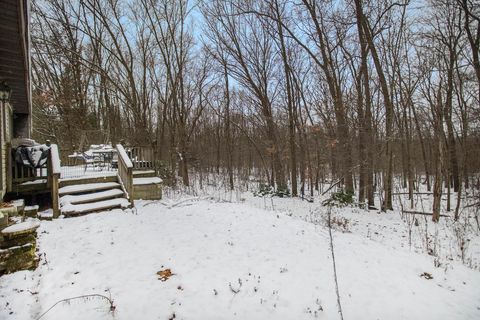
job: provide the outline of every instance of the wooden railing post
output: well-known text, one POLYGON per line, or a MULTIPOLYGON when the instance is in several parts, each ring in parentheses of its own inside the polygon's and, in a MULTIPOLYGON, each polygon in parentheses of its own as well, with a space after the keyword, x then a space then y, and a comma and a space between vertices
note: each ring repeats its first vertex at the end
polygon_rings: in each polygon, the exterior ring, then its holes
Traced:
POLYGON ((59 196, 58 192, 59 188, 59 180, 60 174, 53 174, 52 177, 52 183, 51 188, 52 200, 53 218, 58 218, 60 214, 59 200, 59 196))
POLYGON ((153 140, 152 143, 152 151, 153 155, 152 162, 153 170, 154 170, 156 175, 160 174, 159 173, 159 168, 158 145, 157 140, 153 140))
POLYGON ((59 195, 58 191, 59 187, 59 181, 61 174, 60 155, 59 157, 58 146, 55 144, 51 144, 48 157, 48 173, 47 184, 50 189, 51 193, 51 198, 53 213, 53 218, 58 218, 60 214, 59 201, 59 195))
POLYGON ((133 181, 133 165, 124 148, 122 144, 117 144, 116 146, 118 158, 118 176, 124 190, 124 191, 132 206, 134 205, 134 200, 133 192, 134 194, 133 181))
POLYGON ((11 145, 10 143, 6 143, 6 151, 5 149, 6 155, 5 154, 6 161, 7 175, 6 177, 7 191, 10 192, 12 191, 13 177, 13 172, 15 164, 13 159, 12 158, 12 152, 11 145))

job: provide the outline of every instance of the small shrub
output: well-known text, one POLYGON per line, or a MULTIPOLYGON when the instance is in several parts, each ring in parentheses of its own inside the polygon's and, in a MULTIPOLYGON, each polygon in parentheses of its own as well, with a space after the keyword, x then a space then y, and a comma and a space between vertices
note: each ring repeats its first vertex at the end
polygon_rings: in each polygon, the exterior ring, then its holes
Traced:
POLYGON ((160 161, 157 165, 158 175, 163 181, 164 185, 171 186, 175 185, 175 172, 173 171, 172 170, 170 166, 162 161, 160 161))
POLYGON ((259 190, 258 190, 254 192, 254 196, 262 197, 267 196, 268 196, 289 197, 290 195, 289 189, 287 187, 281 188, 280 187, 275 191, 271 185, 261 183, 259 187, 259 190))
POLYGON ((258 190, 254 192, 254 196, 263 197, 269 195, 273 195, 274 191, 272 187, 270 185, 261 183, 258 190))
POLYGON ((340 190, 331 194, 330 198, 327 199, 322 202, 323 205, 328 206, 333 206, 340 207, 347 206, 353 204, 354 200, 354 196, 353 192, 345 192, 344 190, 340 190))
POLYGON ((275 196, 282 197, 289 197, 290 195, 289 189, 286 186, 282 188, 281 187, 277 188, 276 192, 274 194, 275 196))

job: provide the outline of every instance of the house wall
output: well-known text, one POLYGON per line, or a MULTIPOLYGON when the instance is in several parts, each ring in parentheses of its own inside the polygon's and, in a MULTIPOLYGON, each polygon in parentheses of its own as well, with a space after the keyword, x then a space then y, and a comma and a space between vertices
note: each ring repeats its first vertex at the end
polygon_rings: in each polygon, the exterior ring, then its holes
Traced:
POLYGON ((6 179, 10 177, 9 158, 9 150, 7 146, 13 137, 30 138, 32 128, 31 109, 31 70, 30 63, 29 0, 0 0, 0 82, 5 81, 12 91, 9 100, 9 104, 5 105, 0 101, 0 176, 0 201, 2 200, 11 182, 6 179))
POLYGON ((7 177, 9 168, 7 159, 8 155, 8 144, 10 144, 12 137, 12 129, 13 117, 11 105, 7 103, 4 105, 0 101, 0 121, 1 125, 0 140, 0 168, 1 166, 0 175, 0 201, 4 196, 7 189, 7 177))
POLYGON ((31 115, 31 109, 30 60, 29 26, 28 7, 28 0, 0 0, 0 81, 6 81, 9 86, 12 90, 10 101, 15 114, 31 115))
POLYGON ((13 137, 18 138, 30 138, 31 136, 31 119, 30 114, 15 114, 15 119, 13 122, 13 137))

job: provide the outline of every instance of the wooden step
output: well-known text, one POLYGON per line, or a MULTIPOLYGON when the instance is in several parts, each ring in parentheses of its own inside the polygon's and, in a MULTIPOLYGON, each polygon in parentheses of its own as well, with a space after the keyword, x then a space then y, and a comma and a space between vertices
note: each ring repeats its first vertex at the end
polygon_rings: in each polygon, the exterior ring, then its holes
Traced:
POLYGON ((36 218, 37 216, 38 211, 39 207, 38 205, 35 205, 31 206, 25 206, 24 211, 24 215, 28 217, 36 218))
POLYGON ((66 186, 59 188, 59 195, 61 196, 71 194, 77 194, 93 192, 111 189, 120 188, 120 184, 116 182, 107 182, 103 183, 96 183, 82 184, 66 186))
POLYGON ((60 205, 62 206, 70 204, 81 204, 99 201, 105 200, 112 199, 124 196, 124 192, 120 189, 110 189, 108 190, 92 193, 77 195, 65 195, 60 198, 60 205))
POLYGON ((37 215, 38 219, 43 220, 49 220, 47 221, 53 220, 53 210, 51 209, 46 209, 48 210, 41 211, 37 213, 37 215))
POLYGON ((124 198, 117 198, 113 199, 89 203, 81 204, 72 205, 74 204, 67 205, 61 208, 61 213, 67 217, 79 215, 99 211, 108 210, 116 208, 127 208, 130 206, 130 202, 124 198))
POLYGON ((136 178, 152 177, 156 177, 156 172, 153 170, 137 170, 133 171, 133 177, 136 178))
POLYGON ((162 180, 158 177, 146 177, 144 178, 134 178, 133 181, 133 189, 134 187, 133 196, 134 199, 153 200, 157 200, 161 199, 162 195, 162 180))
POLYGON ((9 239, 16 237, 22 236, 22 235, 34 233, 39 226, 40 226, 40 222, 36 219, 32 219, 27 221, 15 224, 12 225, 2 230, 1 233, 2 234, 4 238, 9 239))
POLYGON ((72 178, 64 178, 59 180, 59 187, 63 187, 67 186, 83 184, 99 183, 112 182, 118 182, 118 177, 116 172, 107 172, 103 174, 105 175, 92 176, 88 177, 72 178))
POLYGON ((161 184, 162 180, 161 178, 157 177, 144 177, 140 178, 134 177, 133 180, 133 184, 134 186, 139 185, 148 185, 157 184, 161 184))

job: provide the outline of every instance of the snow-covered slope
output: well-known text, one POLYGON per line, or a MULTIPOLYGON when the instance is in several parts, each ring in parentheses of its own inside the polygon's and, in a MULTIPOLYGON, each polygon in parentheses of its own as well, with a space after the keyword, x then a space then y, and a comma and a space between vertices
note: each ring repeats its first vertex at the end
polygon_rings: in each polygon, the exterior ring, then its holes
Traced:
MULTIPOLYGON (((33 319, 61 299, 95 293, 111 296, 116 307, 113 318, 105 301, 96 298, 75 300, 59 304, 41 319, 171 319, 175 314, 175 319, 315 319, 338 319, 328 231, 325 227, 294 218, 282 212, 265 210, 245 204, 217 203, 206 200, 190 199, 176 202, 136 202, 137 214, 116 210, 102 214, 54 221, 43 221, 39 230, 39 246, 42 257, 41 266, 34 272, 27 271, 0 277, 0 319, 33 319), (173 275, 166 281, 158 280, 157 272, 170 268, 173 275)), ((334 231, 334 242, 344 319, 480 319, 480 273, 456 263, 436 269, 431 256, 413 252, 406 248, 394 248, 358 234, 334 231), (420 276, 426 272, 434 277, 430 280, 420 276)))

